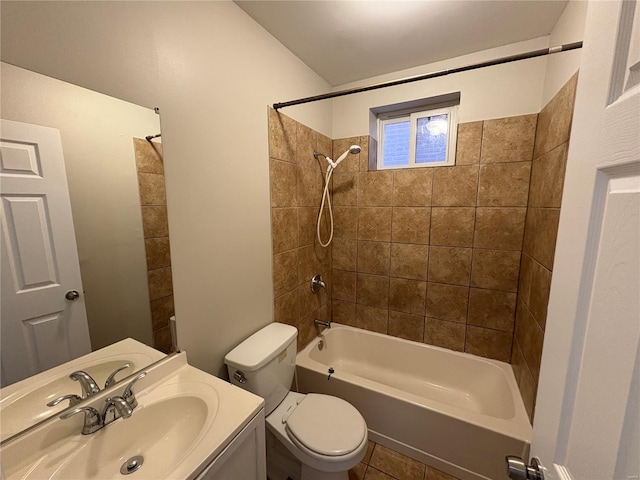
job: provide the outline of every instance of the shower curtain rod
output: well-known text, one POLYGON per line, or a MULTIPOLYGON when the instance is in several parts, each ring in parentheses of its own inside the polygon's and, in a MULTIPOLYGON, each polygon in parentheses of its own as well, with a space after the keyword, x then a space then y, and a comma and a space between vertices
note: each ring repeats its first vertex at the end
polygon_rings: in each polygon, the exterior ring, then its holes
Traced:
POLYGON ((443 70, 431 73, 408 77, 402 79, 384 82, 361 87, 357 87, 320 95, 312 96, 290 101, 273 104, 273 108, 276 110, 286 107, 344 96, 394 86, 405 84, 472 70, 492 66, 548 55, 576 49, 582 48, 584 42, 581 41, 552 47, 504 57, 461 67, 443 70))

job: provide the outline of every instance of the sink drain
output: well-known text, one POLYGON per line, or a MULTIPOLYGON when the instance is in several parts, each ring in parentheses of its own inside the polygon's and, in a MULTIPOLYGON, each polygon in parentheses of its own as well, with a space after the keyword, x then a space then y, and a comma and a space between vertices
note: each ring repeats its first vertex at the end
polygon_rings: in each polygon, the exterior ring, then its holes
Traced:
POLYGON ((120 469, 120 473, 124 475, 130 474, 138 470, 142 466, 144 462, 144 458, 139 455, 131 458, 124 462, 120 469))

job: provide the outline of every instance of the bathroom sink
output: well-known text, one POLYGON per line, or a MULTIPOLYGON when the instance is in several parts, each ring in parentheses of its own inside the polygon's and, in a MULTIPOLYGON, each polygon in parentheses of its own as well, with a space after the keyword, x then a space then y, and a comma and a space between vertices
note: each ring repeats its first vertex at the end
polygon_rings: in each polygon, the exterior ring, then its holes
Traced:
POLYGON ((69 378, 69 374, 78 370, 84 370, 93 378, 102 389, 109 374, 128 363, 130 367, 122 371, 116 376, 116 380, 122 379, 165 356, 160 352, 132 339, 126 339, 24 380, 2 389, 0 403, 0 440, 4 440, 21 431, 69 407, 69 401, 64 401, 54 407, 47 407, 47 403, 61 396, 69 394, 81 395, 80 385, 69 378))
MULTIPOLYGON (((128 419, 120 418, 90 435, 81 435, 84 414, 77 414, 65 420, 54 418, 38 428, 11 441, 0 450, 0 459, 5 480, 56 479, 124 479, 120 469, 125 465, 131 465, 133 457, 143 457, 139 470, 133 472, 131 478, 194 478, 262 408, 264 401, 186 364, 186 354, 182 353, 162 361, 146 370, 147 376, 137 382, 135 392, 139 404, 128 419)), ((97 398, 89 403, 99 410, 105 403, 105 398, 97 398)))
POLYGON ((89 436, 76 453, 65 459, 52 476, 45 476, 36 470, 27 478, 76 479, 94 479, 122 478, 121 467, 130 459, 137 456, 142 457, 142 464, 139 471, 145 478, 160 478, 175 467, 199 438, 207 423, 210 406, 200 398, 193 396, 182 396, 139 407, 129 419, 121 419, 89 436))

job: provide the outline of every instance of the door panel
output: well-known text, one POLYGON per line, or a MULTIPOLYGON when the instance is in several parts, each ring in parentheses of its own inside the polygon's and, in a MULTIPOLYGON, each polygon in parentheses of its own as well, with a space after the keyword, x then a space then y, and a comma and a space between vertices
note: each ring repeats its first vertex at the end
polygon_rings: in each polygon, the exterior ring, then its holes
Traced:
POLYGON ((2 300, 0 323, 1 329, 2 385, 7 385, 91 351, 83 296, 72 302, 64 297, 68 290, 82 291, 82 287, 60 135, 56 129, 2 120, 0 151, 0 219, 2 234, 1 292, 2 300))

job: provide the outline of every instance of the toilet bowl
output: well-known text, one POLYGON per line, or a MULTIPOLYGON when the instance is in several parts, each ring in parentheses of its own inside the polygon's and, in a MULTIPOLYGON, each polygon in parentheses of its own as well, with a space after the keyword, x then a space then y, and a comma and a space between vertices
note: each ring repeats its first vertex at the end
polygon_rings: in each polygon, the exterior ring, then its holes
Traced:
POLYGON ((305 394, 289 391, 295 370, 295 361, 297 328, 288 325, 272 323, 257 332, 232 350, 225 358, 231 383, 264 397, 267 434, 267 472, 270 480, 348 480, 348 470, 359 464, 367 449, 367 427, 364 419, 354 406, 343 400, 333 396, 317 394, 305 394))

